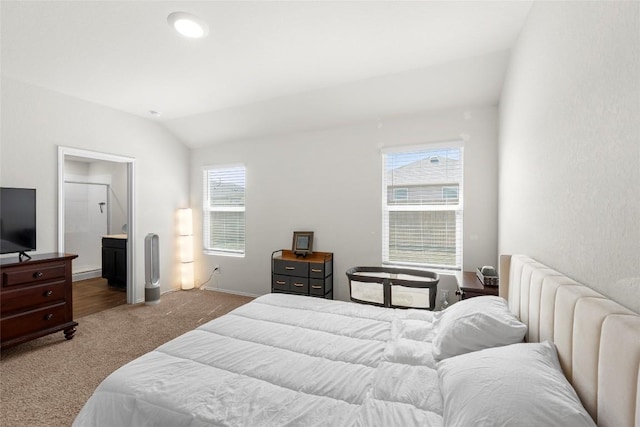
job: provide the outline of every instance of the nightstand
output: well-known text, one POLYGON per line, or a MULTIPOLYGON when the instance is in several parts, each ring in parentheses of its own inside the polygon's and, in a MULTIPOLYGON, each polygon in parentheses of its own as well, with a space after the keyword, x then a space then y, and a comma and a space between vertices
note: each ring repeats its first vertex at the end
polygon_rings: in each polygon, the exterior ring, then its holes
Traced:
POLYGON ((463 273, 455 276, 458 282, 458 290, 456 291, 456 295, 460 295, 462 300, 474 297, 487 295, 498 296, 499 290, 499 286, 485 286, 477 277, 475 272, 461 272, 463 273))

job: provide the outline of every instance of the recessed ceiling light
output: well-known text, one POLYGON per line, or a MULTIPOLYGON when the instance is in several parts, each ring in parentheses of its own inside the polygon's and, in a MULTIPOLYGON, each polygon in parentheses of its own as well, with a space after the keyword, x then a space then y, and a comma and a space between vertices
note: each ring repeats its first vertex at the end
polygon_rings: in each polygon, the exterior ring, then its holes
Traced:
POLYGON ((186 37, 195 38, 201 38, 206 36, 209 31, 209 27, 203 20, 191 14, 184 12, 172 12, 167 18, 169 25, 173 27, 177 32, 186 37))

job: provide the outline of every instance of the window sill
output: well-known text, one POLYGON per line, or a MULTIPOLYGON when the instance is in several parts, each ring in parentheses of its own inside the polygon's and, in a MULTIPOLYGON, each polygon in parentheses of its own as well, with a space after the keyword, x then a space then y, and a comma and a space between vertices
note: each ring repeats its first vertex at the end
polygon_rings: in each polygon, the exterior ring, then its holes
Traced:
POLYGON ((460 270, 462 269, 453 267, 449 268, 438 266, 433 266, 433 267, 408 263, 397 263, 383 262, 380 264, 384 267, 402 268, 418 270, 435 272, 439 274, 443 274, 454 275, 462 271, 460 270))
POLYGON ((206 255, 217 256, 231 257, 238 258, 243 258, 245 257, 245 253, 235 253, 219 251, 211 250, 205 250, 202 252, 206 255))

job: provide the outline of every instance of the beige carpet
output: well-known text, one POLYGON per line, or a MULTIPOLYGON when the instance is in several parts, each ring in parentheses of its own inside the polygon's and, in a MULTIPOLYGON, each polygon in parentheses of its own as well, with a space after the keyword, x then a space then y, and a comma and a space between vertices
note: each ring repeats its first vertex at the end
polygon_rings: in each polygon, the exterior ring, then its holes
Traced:
POLYGON ((125 305, 77 319, 79 325, 75 337, 67 342, 61 332, 14 347, 2 350, 0 360, 0 426, 45 427, 70 426, 78 412, 100 382, 117 368, 167 341, 212 319, 218 317, 247 302, 252 298, 210 291, 191 290, 174 292, 162 295, 160 304, 154 306, 136 305, 125 305))

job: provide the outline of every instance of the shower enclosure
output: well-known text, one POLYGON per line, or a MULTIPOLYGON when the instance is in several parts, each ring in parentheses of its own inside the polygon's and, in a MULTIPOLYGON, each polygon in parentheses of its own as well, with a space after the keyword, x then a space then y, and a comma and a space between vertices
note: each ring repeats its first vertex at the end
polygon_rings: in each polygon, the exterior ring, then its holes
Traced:
POLYGON ((110 226, 109 221, 109 211, 110 207, 109 198, 110 189, 108 184, 65 181, 65 252, 78 254, 78 258, 73 262, 73 273, 76 278, 89 278, 101 276, 101 237, 109 233, 110 226))

